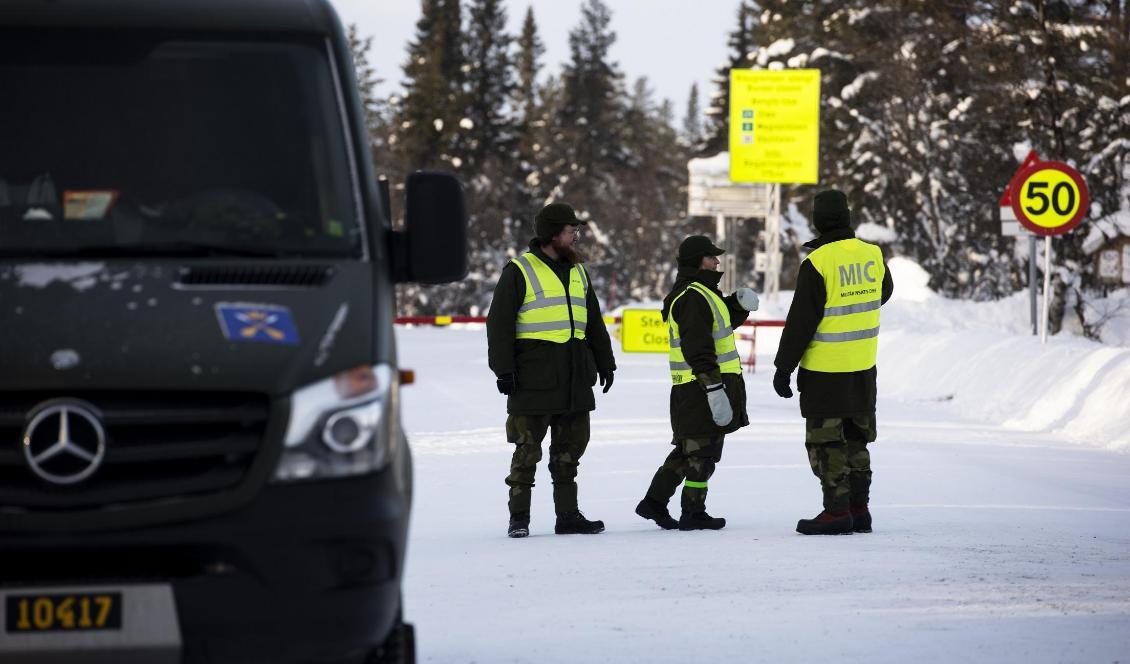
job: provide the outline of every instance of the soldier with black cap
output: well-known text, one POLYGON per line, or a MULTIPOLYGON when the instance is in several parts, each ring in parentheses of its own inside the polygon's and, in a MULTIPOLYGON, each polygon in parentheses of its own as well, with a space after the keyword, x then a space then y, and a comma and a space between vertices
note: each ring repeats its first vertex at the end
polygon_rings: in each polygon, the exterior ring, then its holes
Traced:
POLYGON ((599 380, 606 394, 613 384, 615 361, 597 297, 580 253, 574 248, 584 222, 568 204, 552 202, 535 215, 535 237, 529 244, 529 250, 510 261, 503 269, 495 290, 487 320, 488 366, 496 374, 498 391, 507 396, 506 439, 515 445, 509 476, 509 537, 526 537, 529 532, 531 493, 544 438, 550 432, 549 464, 556 515, 555 534, 594 534, 604 531, 603 521, 586 519, 578 508, 576 476, 579 462, 589 442, 589 412, 596 409, 592 386, 599 380))
POLYGON ((740 288, 733 294, 724 297, 718 287, 721 276, 718 256, 725 252, 702 235, 687 237, 680 245, 677 256, 678 269, 675 284, 664 300, 662 317, 667 322, 670 342, 669 361, 673 386, 670 395, 670 413, 674 448, 655 474, 645 496, 636 507, 636 513, 665 529, 695 530, 724 528, 726 519, 709 516, 705 509, 707 484, 721 458, 724 436, 748 424, 745 385, 733 330, 742 325, 751 311, 758 308, 757 294, 749 288, 740 288), (668 503, 681 484, 681 517, 675 521, 668 509, 668 503))
POLYGON ((806 446, 812 471, 821 481, 824 509, 816 518, 799 520, 796 531, 807 535, 869 533, 873 526, 868 504, 872 472, 867 444, 876 440, 876 360, 880 307, 892 296, 893 282, 879 247, 855 238, 846 197, 841 191, 831 190, 815 195, 812 220, 820 236, 803 245, 812 250, 800 266, 795 291, 775 360, 774 390, 782 397, 791 398, 790 376, 799 363, 797 385, 800 392, 800 411, 806 422, 806 446))

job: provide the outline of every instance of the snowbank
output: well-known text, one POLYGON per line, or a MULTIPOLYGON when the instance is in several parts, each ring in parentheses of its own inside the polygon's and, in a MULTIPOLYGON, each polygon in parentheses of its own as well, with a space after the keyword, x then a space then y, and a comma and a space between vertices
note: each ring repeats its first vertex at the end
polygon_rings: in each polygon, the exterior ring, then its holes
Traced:
POLYGON ((896 286, 894 298, 884 307, 879 363, 880 399, 945 402, 965 416, 1025 431, 1053 433, 1083 444, 1130 452, 1130 348, 1105 345, 1065 334, 1050 337, 1046 346, 1030 334, 1027 296, 1023 293, 997 302, 981 303, 951 300, 938 296, 926 287, 927 277, 920 267, 909 260, 898 258, 889 261, 896 286))

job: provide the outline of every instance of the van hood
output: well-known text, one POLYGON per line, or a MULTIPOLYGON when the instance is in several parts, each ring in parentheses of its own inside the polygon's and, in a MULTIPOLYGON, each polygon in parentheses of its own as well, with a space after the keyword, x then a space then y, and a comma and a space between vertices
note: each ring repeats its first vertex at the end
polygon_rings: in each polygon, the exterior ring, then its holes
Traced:
POLYGON ((245 260, 225 262, 48 261, 0 262, 0 390, 231 390, 281 395, 336 372, 374 361, 372 265, 358 262, 290 263, 245 260))

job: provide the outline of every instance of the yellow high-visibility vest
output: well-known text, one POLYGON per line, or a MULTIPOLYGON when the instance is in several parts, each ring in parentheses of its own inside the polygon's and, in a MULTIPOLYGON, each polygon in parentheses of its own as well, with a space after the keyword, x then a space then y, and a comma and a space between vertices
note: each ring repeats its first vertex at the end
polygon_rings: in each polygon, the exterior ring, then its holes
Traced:
POLYGON ((588 276, 580 264, 574 265, 569 272, 568 293, 555 272, 531 251, 511 259, 519 268, 525 280, 525 296, 517 316, 517 339, 539 339, 563 344, 571 338, 584 339, 587 322, 587 291, 589 287, 588 276))
MULTIPOLYGON (((693 282, 671 302, 671 312, 673 312, 675 303, 689 292, 694 291, 702 295, 706 300, 713 312, 712 332, 717 360, 721 373, 741 374, 740 356, 738 352, 727 305, 718 295, 702 285, 693 282)), ((682 350, 678 324, 675 320, 673 313, 669 313, 668 319, 669 343, 669 362, 673 385, 677 385, 694 380, 693 370, 685 360, 682 350)))
POLYGON ((824 280, 826 295, 826 301, 822 319, 813 338, 801 359, 800 366, 813 371, 840 373, 867 370, 876 364, 882 290, 885 268, 881 251, 876 245, 852 238, 830 243, 817 248, 807 258, 824 280))

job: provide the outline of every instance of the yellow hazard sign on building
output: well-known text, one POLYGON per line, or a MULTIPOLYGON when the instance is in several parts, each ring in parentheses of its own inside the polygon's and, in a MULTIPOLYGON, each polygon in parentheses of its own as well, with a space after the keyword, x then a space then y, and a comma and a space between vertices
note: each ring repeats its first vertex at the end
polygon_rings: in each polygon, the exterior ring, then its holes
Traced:
POLYGON ((644 352, 667 353, 669 349, 667 324, 663 321, 660 310, 644 309, 624 309, 621 314, 621 347, 624 352, 644 352))
POLYGON ((817 183, 819 170, 819 128, 820 72, 816 69, 769 70, 732 69, 730 81, 730 178, 734 182, 781 183, 817 183))

